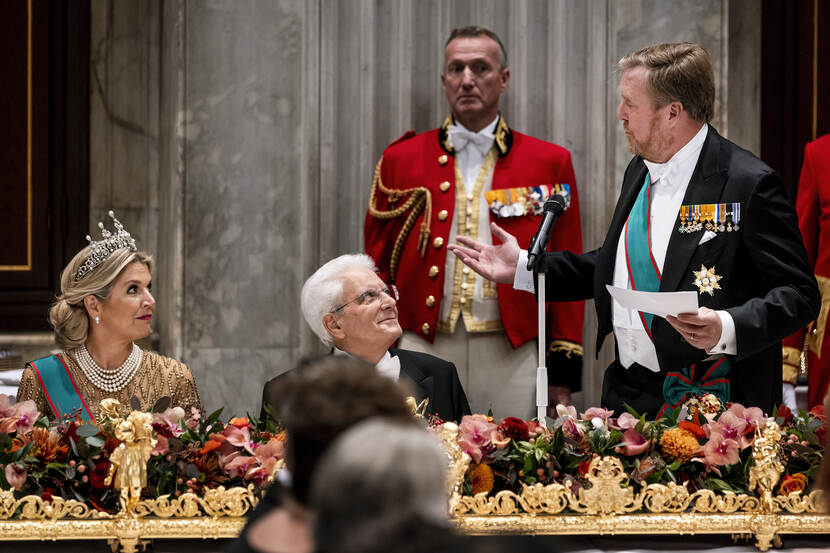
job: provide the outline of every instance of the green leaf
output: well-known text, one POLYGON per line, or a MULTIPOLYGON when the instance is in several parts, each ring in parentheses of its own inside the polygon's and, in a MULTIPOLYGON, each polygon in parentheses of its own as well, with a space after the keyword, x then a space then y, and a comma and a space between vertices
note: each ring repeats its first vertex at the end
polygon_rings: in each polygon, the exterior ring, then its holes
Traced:
POLYGON ((98 427, 92 424, 84 424, 84 425, 77 427, 76 431, 79 436, 83 437, 87 437, 96 436, 100 431, 98 427))
POLYGON ((682 464, 681 460, 676 460, 669 465, 668 464, 668 469, 674 472, 678 470, 682 464))
POLYGON ((91 446, 100 448, 104 446, 105 442, 105 440, 98 436, 92 436, 86 438, 86 442, 91 446))
POLYGON ((718 491, 723 491, 738 492, 740 491, 727 482, 721 479, 717 478, 709 478, 703 481, 704 486, 711 490, 718 491))

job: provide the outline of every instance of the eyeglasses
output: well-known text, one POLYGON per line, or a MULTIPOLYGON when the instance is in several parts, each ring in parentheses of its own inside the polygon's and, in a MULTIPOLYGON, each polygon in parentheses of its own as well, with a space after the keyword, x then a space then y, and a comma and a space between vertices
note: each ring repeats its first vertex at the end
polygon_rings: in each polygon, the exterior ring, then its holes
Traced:
POLYGON ((386 288, 380 289, 368 289, 352 300, 343 304, 336 308, 330 311, 330 313, 334 313, 344 308, 352 303, 356 303, 359 305, 368 305, 373 303, 381 298, 381 294, 388 296, 396 301, 399 299, 399 295, 398 290, 395 285, 390 285, 386 288))

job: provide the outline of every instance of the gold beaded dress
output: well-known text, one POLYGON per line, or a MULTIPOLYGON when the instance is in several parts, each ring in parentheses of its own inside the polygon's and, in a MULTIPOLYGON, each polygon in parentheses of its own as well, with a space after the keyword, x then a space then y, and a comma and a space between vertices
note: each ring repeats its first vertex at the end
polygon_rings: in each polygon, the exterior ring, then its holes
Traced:
MULTIPOLYGON (((149 411, 160 398, 170 397, 170 407, 182 407, 189 416, 191 406, 201 410, 200 398, 193 376, 185 364, 151 351, 143 351, 142 361, 134 376, 121 390, 110 392, 100 389, 86 376, 78 363, 75 349, 59 353, 79 392, 93 414, 97 412, 100 402, 108 397, 120 401, 123 416, 131 410, 131 399, 135 397, 139 401, 142 410, 149 411)), ((51 407, 42 388, 41 381, 31 365, 27 365, 22 376, 17 395, 17 401, 34 400, 41 413, 45 414, 50 420, 57 418, 51 407)))

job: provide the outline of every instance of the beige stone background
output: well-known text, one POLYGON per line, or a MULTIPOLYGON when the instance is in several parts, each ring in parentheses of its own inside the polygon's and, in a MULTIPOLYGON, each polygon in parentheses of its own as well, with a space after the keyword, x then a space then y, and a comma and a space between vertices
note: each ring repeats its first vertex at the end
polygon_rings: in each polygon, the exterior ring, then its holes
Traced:
MULTIPOLYGON (((453 27, 474 24, 490 27, 504 39, 513 76, 502 106, 507 121, 516 129, 567 147, 572 153, 579 188, 585 249, 601 245, 629 156, 616 116, 617 95, 613 64, 626 52, 655 42, 687 40, 703 43, 713 57, 718 87, 715 126, 726 136, 757 153, 760 146, 760 3, 750 0, 703 0, 692 2, 662 0, 258 0, 92 0, 91 33, 91 228, 111 208, 159 262, 153 290, 157 293, 156 342, 161 352, 180 358, 192 368, 208 410, 226 405, 226 413, 258 412, 262 383, 307 353, 321 350, 298 312, 298 291, 305 277, 325 259, 362 249, 362 224, 373 168, 385 145, 409 129, 424 131, 439 125, 447 111, 439 80, 444 40, 453 27)), ((585 356, 584 392, 575 398, 580 406, 598 405, 602 372, 614 353, 610 339, 598 359, 585 356)), ((587 303, 584 337, 585 352, 593 352, 596 323, 592 301, 587 303)))

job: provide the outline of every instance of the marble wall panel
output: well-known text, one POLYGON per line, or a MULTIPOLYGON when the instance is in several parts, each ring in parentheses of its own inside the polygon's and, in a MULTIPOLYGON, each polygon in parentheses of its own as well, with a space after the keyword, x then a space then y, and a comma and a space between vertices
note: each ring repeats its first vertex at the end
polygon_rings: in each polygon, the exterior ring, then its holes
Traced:
MULTIPOLYGON (((719 87, 716 126, 751 140, 759 129, 743 122, 753 115, 751 102, 742 103, 742 118, 728 117, 733 102, 756 96, 760 69, 750 51, 759 36, 747 15, 758 14, 747 0, 707 0, 691 3, 644 0, 469 0, 237 1, 143 0, 131 3, 93 0, 93 72, 103 84, 93 88, 92 129, 92 220, 114 205, 159 257, 157 326, 162 351, 179 357, 192 366, 208 409, 225 404, 234 412, 258 410, 262 383, 302 355, 323 350, 298 313, 298 291, 304 278, 330 257, 362 249, 362 225, 373 169, 384 147, 407 130, 425 131, 440 124, 448 109, 439 83, 444 41, 451 28, 475 23, 494 29, 505 40, 512 77, 501 106, 507 121, 517 129, 563 145, 571 151, 579 187, 585 249, 596 248, 603 240, 629 156, 616 116, 617 80, 612 67, 623 53, 665 39, 700 41, 713 56, 719 87)), ((593 356, 596 322, 591 301, 587 303, 585 329, 585 389, 581 403, 598 404, 602 373, 613 354, 613 341, 607 341, 598 361, 593 356)))
MULTIPOLYGON (((261 388, 270 355, 261 352, 298 350, 300 323, 298 290, 303 276, 300 264, 304 221, 300 211, 298 185, 302 164, 302 138, 301 93, 304 6, 295 2, 214 2, 187 4, 185 130, 184 315, 184 358, 189 361, 198 380, 210 383, 238 377, 255 380, 261 388), (238 374, 238 370, 249 363, 248 358, 261 360, 259 372, 238 374)), ((241 409, 243 399, 256 400, 244 387, 206 385, 204 402, 212 408, 225 402, 241 409)))

